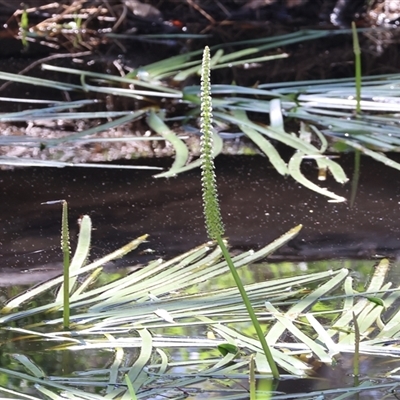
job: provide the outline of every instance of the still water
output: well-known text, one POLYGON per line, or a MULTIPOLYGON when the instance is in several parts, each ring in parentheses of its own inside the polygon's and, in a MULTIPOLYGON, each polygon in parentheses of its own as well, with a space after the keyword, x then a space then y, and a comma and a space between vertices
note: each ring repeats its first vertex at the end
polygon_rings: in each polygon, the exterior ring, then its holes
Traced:
MULTIPOLYGON (((193 171, 168 180, 157 180, 152 177, 153 171, 137 171, 90 169, 37 169, 0 171, 2 209, 0 239, 2 246, 0 277, 0 299, 2 303, 36 281, 41 281, 59 273, 61 264, 60 239, 60 206, 41 206, 41 202, 66 198, 68 202, 73 243, 77 230, 77 220, 83 214, 90 214, 94 226, 91 255, 92 259, 102 256, 142 234, 150 234, 149 241, 124 259, 114 262, 107 267, 110 277, 129 272, 131 267, 143 264, 158 257, 168 258, 194 247, 206 241, 202 215, 199 171, 193 171)), ((356 283, 362 286, 366 285, 374 268, 375 260, 383 256, 391 257, 392 265, 388 279, 398 286, 397 259, 400 249, 398 210, 400 188, 398 174, 394 171, 370 160, 362 159, 360 181, 354 206, 350 207, 348 203, 328 203, 326 199, 301 187, 290 179, 284 179, 271 168, 263 157, 218 157, 216 163, 222 211, 227 233, 234 253, 263 246, 294 226, 301 223, 304 227, 299 235, 263 263, 241 272, 245 283, 345 267, 351 269, 356 283)), ((274 390, 278 399, 281 393, 296 393, 293 398, 299 398, 299 393, 316 392, 329 388, 353 387, 352 356, 343 354, 335 368, 318 365, 315 379, 282 381, 274 390)), ((4 354, 23 352, 37 361, 67 369, 72 361, 65 355, 50 353, 45 357, 39 345, 24 348, 23 342, 11 342, 3 336, 1 340, 4 354)), ((366 382, 373 382, 394 368, 393 363, 373 357, 364 357, 361 362, 361 377, 366 382)), ((372 389, 362 393, 362 399, 397 398, 389 391, 372 389)), ((100 368, 110 362, 106 351, 89 357, 92 367, 100 368)), ((343 186, 336 184, 328 176, 327 186, 341 196, 350 197, 350 185, 343 186)), ((207 384, 203 384, 193 392, 188 392, 189 398, 206 398, 207 384)), ((177 359, 204 357, 204 351, 193 350, 185 354, 172 354, 177 359)), ((311 161, 303 171, 317 183, 318 172, 311 161)), ((343 156, 343 166, 350 177, 352 172, 352 156, 343 156)), ((219 383, 211 382, 214 398, 226 397, 218 389, 219 383)), ((83 361, 87 355, 72 362, 82 362, 81 370, 90 368, 83 361)), ((169 160, 155 160, 156 165, 169 165, 169 160)), ((211 281, 198 289, 210 289, 211 281)), ((228 276, 224 285, 233 286, 228 276)), ((248 387, 245 379, 240 385, 248 387)), ((1 362, 8 364, 3 356, 1 362)), ((54 373, 61 374, 58 368, 54 373)))
MULTIPOLYGON (((12 357, 22 355, 41 367, 45 373, 55 384, 69 381, 69 385, 100 395, 111 388, 104 383, 104 376, 115 361, 115 351, 107 349, 71 351, 55 350, 56 342, 36 340, 28 335, 8 331, 3 327, 0 331, 0 345, 2 353, 0 360, 0 392, 3 396, 1 386, 21 390, 26 394, 37 395, 34 385, 26 380, 10 379, 1 368, 11 368, 27 373, 12 357), (98 376, 98 382, 87 379, 91 383, 84 386, 85 376, 98 376)), ((398 359, 394 358, 361 355, 359 382, 355 383, 353 374, 353 354, 343 352, 336 357, 336 364, 332 367, 313 360, 314 374, 308 379, 294 379, 286 376, 277 384, 265 380, 259 376, 257 386, 261 394, 267 389, 275 395, 262 395, 261 399, 292 399, 296 398, 317 399, 319 393, 324 391, 324 399, 338 399, 339 394, 343 395, 343 388, 348 388, 348 398, 375 399, 396 399, 397 385, 396 380, 385 378, 385 374, 397 367, 398 359), (360 384, 372 386, 372 389, 364 389, 359 396, 354 391, 354 398, 351 390, 360 384), (375 384, 382 386, 374 389, 375 384)), ((245 373, 237 374, 237 379, 228 379, 216 370, 212 377, 207 376, 202 378, 198 363, 208 359, 216 359, 221 356, 215 348, 201 347, 174 348, 166 349, 168 356, 168 379, 193 379, 193 375, 199 376, 191 386, 179 388, 186 393, 185 397, 176 397, 177 388, 172 384, 169 398, 210 399, 222 399, 232 395, 236 399, 247 399, 249 383, 245 373)), ((280 278, 288 278, 294 275, 311 273, 324 270, 346 268, 353 270, 352 276, 355 288, 366 287, 375 268, 376 262, 365 260, 324 261, 261 263, 239 270, 242 280, 245 284, 280 278)), ((160 334, 164 337, 187 337, 204 339, 206 331, 189 326, 184 329, 172 326, 163 330, 153 328, 154 340, 160 334)), ((229 274, 198 284, 195 290, 202 293, 234 286, 232 277, 229 274)), ((140 355, 136 348, 124 348, 124 355, 119 366, 119 371, 128 371, 130 364, 140 355)), ((104 285, 129 273, 129 268, 119 268, 118 272, 109 272, 102 275, 101 280, 104 285)), ((28 288, 20 286, 1 289, 1 302, 10 295, 28 288)), ((392 268, 387 279, 392 281, 398 287, 399 279, 396 269, 398 265, 392 261, 392 268)), ((33 316, 26 327, 33 327, 42 320, 40 316, 33 316)), ((49 301, 54 294, 49 292, 49 301)), ((291 342, 290 336, 283 339, 291 342)), ((16 398, 10 395, 2 398, 16 398)), ((159 399, 151 396, 145 399, 159 399)))
MULTIPOLYGON (((137 237, 146 233, 150 235, 148 243, 123 261, 129 264, 141 263, 153 258, 175 255, 205 242, 206 238, 202 214, 199 170, 192 171, 170 179, 154 179, 152 171, 135 171, 82 168, 59 169, 33 168, 0 172, 1 193, 0 240, 2 244, 0 270, 13 271, 35 267, 59 268, 60 262, 60 227, 61 211, 59 205, 45 206, 40 203, 52 200, 64 199, 68 201, 72 240, 78 229, 77 221, 82 214, 89 214, 93 222, 92 258, 99 257, 137 237)), ((270 242, 299 223, 303 225, 302 233, 272 256, 271 260, 307 260, 341 258, 363 259, 378 256, 398 257, 400 249, 399 203, 400 199, 400 177, 396 171, 369 159, 362 159, 359 185, 354 206, 350 208, 349 203, 329 203, 327 199, 302 187, 291 179, 278 175, 264 157, 225 157, 216 159, 219 190, 226 233, 233 250, 256 249, 270 242)), ((327 182, 318 182, 316 165, 311 161, 304 168, 304 172, 310 179, 349 199, 352 184, 338 185, 328 175, 327 182)), ((348 176, 352 176, 352 156, 342 156, 342 163, 348 176)), ((170 160, 153 160, 154 164, 168 167, 170 160)))

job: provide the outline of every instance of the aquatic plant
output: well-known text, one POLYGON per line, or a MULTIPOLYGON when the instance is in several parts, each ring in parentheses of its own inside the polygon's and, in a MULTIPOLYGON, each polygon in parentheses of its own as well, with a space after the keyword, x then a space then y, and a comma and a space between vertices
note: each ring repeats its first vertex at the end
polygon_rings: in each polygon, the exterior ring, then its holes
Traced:
MULTIPOLYGON (((399 337, 400 310, 396 304, 400 298, 400 289, 384 281, 390 264, 386 259, 378 262, 367 287, 355 287, 352 272, 346 268, 253 283, 243 286, 237 270, 263 259, 296 235, 298 227, 264 248, 231 257, 222 238, 224 232, 217 194, 213 158, 222 144, 220 136, 212 130, 210 83, 203 78, 202 100, 192 97, 191 104, 202 107, 202 169, 204 192, 205 214, 209 236, 219 244, 216 248, 207 243, 170 260, 155 260, 129 276, 109 278, 101 272, 104 264, 129 252, 147 240, 147 235, 141 236, 120 249, 94 262, 89 261, 91 221, 86 215, 82 220, 78 245, 70 264, 64 224, 64 265, 69 267, 66 275, 49 280, 8 301, 0 311, 0 393, 18 398, 25 397, 27 385, 35 392, 29 394, 31 399, 69 397, 94 400, 109 398, 132 398, 145 399, 168 395, 176 400, 196 394, 196 387, 206 380, 212 398, 228 397, 214 380, 250 379, 252 396, 276 397, 268 387, 265 393, 254 387, 255 380, 273 372, 275 362, 288 375, 300 377, 312 375, 316 367, 310 360, 330 365, 341 352, 354 353, 354 373, 358 375, 361 355, 400 356, 395 344, 399 337), (167 353, 178 347, 189 355, 193 348, 199 349, 205 359, 176 361, 167 353), (30 343, 58 359, 54 370, 49 371, 49 364, 26 350, 30 343), (227 280, 234 275, 236 286, 216 290, 208 286, 222 276, 227 280), (78 364, 87 358, 88 351, 96 355, 97 365, 78 364), (66 308, 71 312, 68 318, 60 318, 59 311, 66 308), (270 350, 273 361, 266 365, 265 358, 270 350), (258 341, 253 338, 249 326, 257 331, 258 341), (100 355, 108 351, 107 361, 102 361, 100 355), (195 335, 186 330, 199 327, 195 335), (264 334, 258 320, 267 326, 264 334), (207 336, 197 332, 213 333, 207 336), (68 358, 73 351, 73 361, 68 358)), ((305 153, 313 154, 318 165, 324 167, 327 162, 337 178, 344 172, 322 157, 328 147, 323 134, 312 124, 305 126, 321 140, 321 148, 316 155, 304 140, 286 133, 283 124, 285 94, 268 101, 251 99, 256 110, 268 104, 271 121, 269 128, 252 122, 246 114, 250 109, 250 99, 217 98, 217 122, 224 120, 237 121, 239 128, 268 154, 274 166, 283 174, 288 172, 300 182, 309 185, 298 171, 305 153), (298 151, 286 166, 266 137, 280 137, 298 151)), ((340 399, 353 394, 362 394, 371 389, 398 391, 400 384, 395 379, 376 383, 362 377, 351 387, 295 395, 298 397, 326 397, 340 399)), ((148 113, 148 124, 178 150, 173 167, 173 174, 188 168, 184 142, 171 131, 161 113, 154 109, 148 113)), ((107 126, 144 117, 148 112, 141 110, 129 115, 101 114, 118 118, 107 126)), ((229 400, 249 398, 247 390, 243 388, 234 393, 229 391, 229 400)), ((207 47, 203 75, 208 76, 210 59, 207 47)), ((54 107, 54 112, 67 109, 71 102, 54 107)), ((397 370, 393 369, 384 379, 396 378, 397 370)), ((229 88, 249 95, 245 88, 229 88)), ((80 140, 80 132, 73 135, 70 140, 80 140)), ((253 96, 268 96, 254 89, 253 96)), ((220 52, 213 58, 216 64, 222 56, 220 52)), ((278 399, 293 398, 279 393, 278 399)), ((81 89, 87 85, 83 76, 81 89)), ((20 113, 14 118, 23 118, 24 113, 20 113)), ((82 106, 85 102, 76 102, 75 106, 82 106)), ((29 111, 31 117, 38 115, 29 111)))
POLYGON ((201 143, 201 157, 203 205, 207 231, 210 239, 217 241, 231 272, 244 303, 266 357, 271 370, 272 375, 275 379, 279 379, 279 372, 261 327, 257 318, 250 300, 238 274, 222 238, 224 231, 219 205, 212 151, 212 138, 213 134, 212 129, 212 103, 210 77, 210 50, 206 45, 203 55, 201 79, 201 130, 202 134, 201 143))
POLYGON ((66 200, 60 201, 62 204, 62 212, 61 235, 61 244, 63 256, 63 283, 59 292, 63 294, 63 324, 65 329, 69 329, 70 325, 70 319, 69 321, 70 311, 69 303, 70 289, 70 280, 69 276, 70 270, 70 241, 69 237, 68 214, 68 206, 66 200))
MULTIPOLYGON (((219 247, 212 249, 206 244, 168 261, 155 260, 142 269, 122 278, 105 280, 106 274, 99 275, 102 265, 147 240, 145 235, 132 242, 128 246, 74 272, 71 277, 80 278, 70 296, 71 320, 72 331, 61 330, 63 319, 55 312, 63 304, 52 295, 53 288, 64 282, 62 277, 52 279, 9 301, 0 314, 1 378, 0 393, 16 397, 21 390, 11 384, 22 379, 42 394, 54 396, 62 391, 83 399, 100 400, 104 395, 85 392, 90 387, 108 394, 110 398, 134 392, 139 400, 168 392, 170 397, 179 399, 183 390, 191 390, 205 380, 213 387, 213 381, 247 379, 251 361, 247 356, 253 354, 256 370, 262 373, 270 370, 259 342, 246 333, 248 318, 244 317, 246 308, 236 287, 221 289, 208 288, 189 295, 186 291, 207 281, 215 282, 220 275, 224 281, 230 271, 219 247), (48 378, 48 365, 33 355, 24 355, 30 343, 45 349, 44 353, 65 360, 48 378), (176 361, 166 355, 177 346, 185 353, 197 348, 204 355, 200 360, 190 362, 191 369, 184 373, 187 360, 176 361), (112 355, 90 367, 83 363, 89 351, 103 353, 106 349, 112 355), (187 327, 198 326, 199 332, 208 331, 217 336, 187 335, 187 327), (73 351, 73 364, 69 363, 67 353, 73 351), (75 374, 67 376, 63 375, 72 367, 75 374), (12 362, 7 363, 7 354, 13 354, 12 362), (33 299, 38 306, 28 306, 33 299), (180 368, 179 376, 174 372, 174 368, 180 368), (226 351, 227 344, 231 345, 230 351, 226 351)), ((383 281, 390 264, 384 259, 374 270, 373 276, 365 289, 354 290, 351 272, 345 268, 248 284, 245 288, 264 323, 269 325, 267 340, 273 344, 272 353, 278 365, 290 375, 303 376, 313 374, 315 369, 307 360, 331 364, 336 354, 354 351, 357 342, 360 355, 373 354, 391 358, 399 354, 393 339, 398 337, 400 312, 395 305, 400 297, 400 290, 383 281), (287 342, 286 337, 296 338, 287 342)), ((235 267, 240 268, 262 259, 290 239, 288 234, 258 251, 243 253, 232 258, 235 267)), ((349 391, 362 394, 370 389, 371 385, 360 377, 361 386, 353 388, 347 387, 326 392, 339 397, 349 391)), ((397 381, 374 383, 374 390, 382 390, 390 384, 392 391, 400 385, 397 381)), ((244 388, 234 398, 238 399, 249 398, 244 388)), ((212 390, 219 390, 217 382, 212 390)))
MULTIPOLYGON (((156 260, 127 276, 107 279, 107 275, 101 273, 104 264, 132 250, 148 239, 145 235, 95 262, 85 262, 90 246, 90 240, 80 240, 71 263, 69 278, 70 330, 63 329, 64 319, 58 315, 64 301, 60 289, 54 296, 54 288, 65 283, 62 275, 34 287, 7 302, 0 311, 0 374, 1 378, 0 393, 17 397, 22 390, 14 382, 26 381, 39 392, 52 398, 64 392, 83 399, 100 400, 106 392, 109 398, 128 396, 144 399, 167 393, 178 400, 183 392, 206 380, 211 384, 214 379, 247 379, 250 372, 254 379, 271 373, 271 367, 265 363, 264 348, 248 332, 248 311, 237 288, 217 289, 204 287, 204 282, 213 283, 220 277, 224 282, 231 273, 229 264, 222 257, 230 259, 224 252, 224 244, 212 249, 208 243, 170 260, 156 260), (188 366, 184 358, 181 362, 168 359, 167 352, 178 346, 183 352, 201 348, 202 359, 190 363, 196 371, 174 373, 174 368, 188 366), (106 350, 112 353, 112 363, 107 356, 105 364, 89 367, 83 363, 89 351, 102 353, 106 350), (42 354, 58 358, 56 370, 49 371, 49 362, 40 358, 42 354), (187 328, 197 326, 200 332, 209 331, 215 335, 188 335, 187 328), (31 344, 44 350, 37 356, 24 354, 31 344), (101 391, 101 395, 87 394, 88 387, 101 391), (72 364, 68 354, 72 351, 74 355, 72 364), (202 290, 192 291, 202 285, 202 290)), ((390 263, 383 259, 376 267, 368 286, 362 290, 353 289, 351 271, 345 268, 247 284, 244 288, 261 321, 268 325, 266 339, 275 362, 290 375, 303 376, 313 374, 314 367, 306 361, 315 357, 319 362, 330 364, 339 352, 353 352, 356 347, 358 354, 376 354, 392 357, 398 353, 393 341, 399 334, 400 311, 395 305, 400 296, 400 289, 384 282, 390 263), (285 341, 286 335, 297 340, 285 341)), ((291 239, 297 232, 291 231, 262 249, 243 253, 230 258, 235 270, 263 259, 291 239)), ((363 382, 353 392, 362 393, 370 388, 363 382)), ((248 393, 241 391, 234 399, 248 398, 248 393)), ((338 396, 349 391, 347 387, 334 391, 338 396)), ((386 383, 374 385, 375 389, 384 388, 386 383)), ((391 390, 400 384, 391 381, 391 390)))
MULTIPOLYGON (((301 167, 304 159, 313 159, 320 170, 329 172, 338 183, 348 182, 346 174, 337 161, 329 156, 332 152, 353 151, 370 157, 400 171, 400 164, 390 159, 384 152, 396 151, 400 142, 400 133, 394 113, 399 111, 398 96, 399 76, 395 74, 362 78, 358 66, 354 78, 266 84, 260 82, 256 87, 248 88, 235 85, 214 85, 214 122, 219 133, 232 127, 251 140, 267 157, 279 174, 290 176, 302 185, 334 201, 344 201, 345 199, 315 184, 302 174, 301 167), (295 152, 288 162, 282 158, 276 148, 279 143, 292 148, 295 152), (288 131, 284 125, 287 119, 299 121, 300 128, 298 133, 288 131), (363 86, 363 95, 360 99, 360 79, 363 86)), ((37 85, 70 92, 80 92, 84 98, 89 92, 101 96, 128 97, 137 100, 141 106, 135 111, 107 111, 91 112, 79 111, 79 108, 89 107, 95 102, 91 100, 56 102, 52 99, 36 101, 39 108, 0 115, 0 121, 53 120, 65 119, 77 121, 102 118, 107 122, 58 138, 36 138, 20 135, 14 138, 5 136, 0 138, 0 145, 13 145, 61 150, 66 143, 113 143, 119 141, 134 142, 164 140, 169 141, 176 156, 171 170, 155 176, 160 177, 172 176, 200 165, 200 160, 192 160, 186 139, 191 131, 198 132, 196 121, 200 113, 199 86, 177 87, 176 82, 183 82, 188 77, 199 72, 201 68, 201 51, 193 51, 138 68, 123 77, 42 63, 43 70, 64 74, 70 77, 80 76, 80 84, 73 84, 8 73, 0 72, 0 79, 10 82, 18 82, 28 85, 37 85), (99 138, 95 134, 146 118, 149 126, 157 135, 148 137, 128 137, 122 133, 118 138, 99 138), (180 108, 182 114, 170 119, 167 113, 159 111, 159 107, 165 108, 165 104, 175 107, 176 102, 185 103, 187 108, 180 108), (179 134, 170 127, 173 122, 183 123, 185 135, 179 134)), ((326 37, 333 34, 347 35, 351 30, 341 30, 340 32, 324 31, 295 32, 291 34, 213 46, 211 50, 214 54, 210 61, 213 69, 229 67, 236 63, 242 65, 254 62, 270 62, 285 55, 254 57, 258 53, 290 44, 326 37), (244 48, 225 55, 226 46, 244 48)), ((86 164, 51 160, 18 159, 2 156, 0 163, 8 165, 81 166, 86 164)), ((214 156, 223 151, 223 141, 219 135, 214 135, 214 156)), ((31 106, 33 100, 9 99, 21 102, 26 101, 31 106)))
POLYGON ((87 261, 89 254, 91 238, 91 233, 92 227, 90 218, 86 215, 82 216, 79 221, 80 230, 76 250, 72 260, 70 263, 70 243, 68 217, 68 205, 66 200, 57 200, 44 202, 42 205, 47 205, 62 204, 61 238, 61 248, 63 256, 63 280, 56 297, 56 303, 61 302, 61 306, 63 313, 63 325, 65 329, 70 329, 70 297, 74 290, 77 278, 76 276, 70 276, 81 269, 87 261))

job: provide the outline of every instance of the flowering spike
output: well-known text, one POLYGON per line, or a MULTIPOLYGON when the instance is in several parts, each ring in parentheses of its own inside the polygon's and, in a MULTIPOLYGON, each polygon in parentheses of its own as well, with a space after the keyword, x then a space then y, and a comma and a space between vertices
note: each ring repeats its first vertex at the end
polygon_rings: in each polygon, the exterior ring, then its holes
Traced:
POLYGON ((203 53, 201 76, 201 156, 203 207, 207 231, 209 237, 214 240, 220 237, 224 234, 224 229, 220 212, 216 182, 215 170, 212 153, 213 149, 212 109, 212 104, 210 78, 210 48, 206 46, 203 53))

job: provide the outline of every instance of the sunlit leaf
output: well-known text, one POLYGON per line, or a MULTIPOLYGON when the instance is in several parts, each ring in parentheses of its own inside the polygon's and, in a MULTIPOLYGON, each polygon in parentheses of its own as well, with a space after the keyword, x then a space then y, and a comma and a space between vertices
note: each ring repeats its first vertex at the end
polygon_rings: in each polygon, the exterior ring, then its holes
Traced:
MULTIPOLYGON (((175 133, 171 131, 158 115, 151 111, 147 120, 150 127, 156 131, 160 135, 164 137, 166 141, 169 141, 175 149, 175 159, 173 165, 167 173, 163 173, 162 176, 166 177, 169 176, 173 176, 179 172, 181 168, 185 166, 188 160, 189 156, 189 151, 186 145, 182 140, 177 137, 175 133)), ((159 175, 155 177, 159 177, 159 175)))
POLYGON ((300 169, 301 165, 304 155, 301 151, 297 151, 291 158, 288 165, 289 172, 292 177, 301 184, 309 189, 314 191, 331 199, 336 202, 342 202, 346 201, 346 198, 339 196, 332 192, 327 189, 320 187, 309 180, 303 175, 300 169))

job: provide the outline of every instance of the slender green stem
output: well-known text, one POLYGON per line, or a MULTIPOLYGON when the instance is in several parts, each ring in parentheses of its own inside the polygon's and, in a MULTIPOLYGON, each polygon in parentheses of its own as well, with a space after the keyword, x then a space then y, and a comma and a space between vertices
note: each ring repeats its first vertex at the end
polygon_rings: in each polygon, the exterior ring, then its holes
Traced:
MULTIPOLYGON (((354 312, 353 311, 352 316, 354 326, 355 340, 355 345, 353 363, 353 369, 354 387, 355 387, 359 386, 360 382, 359 381, 359 377, 360 369, 359 371, 360 364, 359 366, 360 360, 360 332, 358 323, 357 318, 354 312)), ((356 400, 359 399, 359 393, 356 393, 356 400)))
POLYGON ((68 214, 68 208, 67 201, 63 200, 55 200, 42 203, 40 204, 44 205, 57 204, 62 204, 61 246, 63 256, 63 286, 62 284, 63 292, 63 324, 65 329, 69 329, 70 325, 70 295, 69 291, 70 281, 69 277, 70 259, 70 244, 69 237, 68 214))
POLYGON ((133 386, 132 382, 129 377, 128 374, 125 374, 124 379, 126 384, 128 388, 128 390, 131 400, 137 400, 137 398, 134 387, 133 386))
POLYGON ((361 113, 361 87, 362 83, 361 60, 361 52, 356 26, 353 20, 352 24, 353 42, 353 49, 355 56, 355 75, 356 97, 356 117, 361 113))
POLYGON ((254 356, 253 354, 250 358, 249 373, 249 390, 250 400, 257 400, 256 393, 256 388, 255 369, 255 363, 254 356))
POLYGON ((359 360, 360 352, 359 354, 360 338, 360 333, 357 319, 355 314, 353 311, 352 316, 354 326, 355 342, 355 346, 353 364, 353 373, 355 377, 359 375, 359 360))
POLYGON ((275 380, 266 378, 259 378, 257 379, 256 400, 270 400, 273 395, 273 394, 278 388, 279 381, 275 380))
MULTIPOLYGON (((362 82, 361 59, 361 51, 357 31, 354 21, 352 22, 353 44, 353 49, 355 57, 355 76, 356 98, 356 117, 360 116, 361 110, 361 90, 362 82)), ((360 170, 359 171, 360 159, 360 151, 355 149, 355 165, 353 177, 352 182, 352 186, 350 206, 352 207, 354 203, 358 185, 360 170)))
POLYGON ((210 74, 210 50, 206 46, 203 54, 201 84, 201 130, 202 134, 201 143, 201 155, 203 206, 204 213, 207 231, 210 238, 218 243, 241 295, 270 367, 272 374, 275 379, 279 379, 279 372, 263 332, 247 294, 222 238, 224 231, 219 205, 216 181, 215 169, 213 160, 212 125, 212 104, 210 74))
POLYGON ((229 267, 231 273, 235 281, 235 283, 240 293, 250 318, 258 337, 268 362, 271 369, 272 374, 275 379, 279 379, 280 375, 274 359, 263 332, 249 298, 237 271, 233 263, 228 250, 225 245, 224 242, 219 235, 216 239, 218 244, 229 267))
POLYGON ((62 204, 62 239, 63 265, 64 282, 63 283, 63 324, 65 329, 69 329, 70 325, 70 320, 69 287, 69 278, 70 256, 69 239, 68 216, 68 211, 67 202, 64 200, 62 204))

